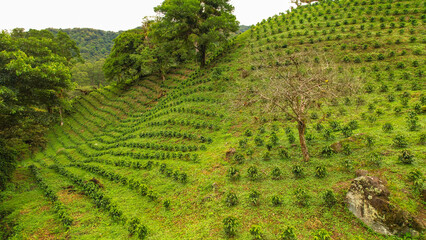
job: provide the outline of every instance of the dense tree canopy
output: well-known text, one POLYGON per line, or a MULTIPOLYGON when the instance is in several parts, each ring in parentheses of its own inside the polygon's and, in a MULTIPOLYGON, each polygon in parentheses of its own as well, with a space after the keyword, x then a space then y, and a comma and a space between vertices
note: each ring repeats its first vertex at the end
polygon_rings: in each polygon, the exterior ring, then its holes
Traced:
MULTIPOLYGON (((74 62, 80 60, 79 49, 66 33, 59 32, 56 36, 47 30, 38 31, 32 30, 25 32, 21 29, 15 29, 10 33, 4 32, 0 33, 0 137, 3 141, 0 150, 2 165, 6 159, 10 159, 23 151, 27 151, 34 147, 38 147, 44 144, 43 135, 47 125, 52 117, 52 113, 56 108, 60 112, 63 106, 67 104, 66 91, 74 86, 71 80, 70 68, 74 62)), ((8 179, 1 175, 0 179, 8 179)), ((8 164, 8 168, 13 165, 8 164)))
POLYGON ((114 43, 113 41, 119 34, 119 32, 106 31, 88 28, 57 29, 50 28, 46 29, 53 33, 56 34, 60 32, 67 33, 71 39, 75 41, 80 51, 82 57, 85 61, 94 62, 106 58, 110 52, 114 43))
POLYGON ((205 65, 207 51, 214 45, 224 41, 228 38, 230 34, 238 30, 238 23, 235 16, 231 13, 235 8, 226 0, 165 0, 161 5, 155 8, 155 11, 163 16, 156 26, 156 27, 166 41, 182 41, 180 45, 186 46, 190 49, 196 49, 201 66, 205 65))
POLYGON ((104 68, 104 72, 107 79, 112 80, 114 79, 120 82, 126 79, 142 73, 143 67, 139 60, 140 60, 139 48, 144 44, 144 40, 146 36, 145 30, 141 29, 134 29, 123 32, 114 40, 114 45, 109 56, 108 57, 105 62, 104 68))

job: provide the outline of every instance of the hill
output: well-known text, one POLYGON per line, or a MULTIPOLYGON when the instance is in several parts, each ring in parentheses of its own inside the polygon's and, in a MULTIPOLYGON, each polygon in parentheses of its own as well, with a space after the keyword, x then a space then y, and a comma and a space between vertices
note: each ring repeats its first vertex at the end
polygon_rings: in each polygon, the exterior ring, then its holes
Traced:
POLYGON ((310 239, 323 228, 334 239, 395 239, 374 233, 347 210, 345 196, 357 169, 362 169, 387 181, 392 203, 419 219, 424 219, 425 207, 419 191, 423 191, 423 177, 418 177, 416 185, 407 178, 412 171, 424 176, 425 162, 424 74, 425 70, 425 6, 423 1, 373 1, 328 1, 300 7, 288 13, 268 18, 232 40, 227 47, 213 55, 208 68, 202 70, 190 65, 174 69, 164 83, 157 75, 142 79, 122 89, 106 87, 81 98, 76 105, 75 113, 66 117, 64 126, 54 126, 49 134, 49 145, 47 149, 20 164, 13 181, 2 194, 3 237, 8 234, 14 239, 44 238, 101 239, 136 239, 137 235, 152 239, 226 239, 223 220, 230 216, 237 218, 236 239, 252 239, 251 228, 258 225, 264 239, 277 239, 284 229, 292 226, 298 239, 310 239), (277 66, 285 67, 286 63, 275 61, 280 57, 313 51, 335 63, 334 71, 348 70, 363 80, 361 89, 357 95, 337 98, 311 110, 306 136, 311 156, 311 162, 303 162, 299 144, 295 141, 296 125, 282 113, 268 111, 263 103, 250 90, 262 87, 261 81, 277 66), (323 196, 330 189, 338 201, 332 209, 325 206, 323 196), (404 165, 398 159, 404 149, 414 156, 414 162, 404 165), (345 151, 335 150, 334 145, 346 143, 345 151))
POLYGON ((119 32, 107 31, 100 30, 96 29, 86 28, 60 29, 55 29, 51 28, 46 30, 48 30, 55 34, 59 31, 66 32, 77 44, 80 50, 81 55, 85 60, 94 62, 107 57, 110 52, 113 45, 113 41, 119 34, 119 32))

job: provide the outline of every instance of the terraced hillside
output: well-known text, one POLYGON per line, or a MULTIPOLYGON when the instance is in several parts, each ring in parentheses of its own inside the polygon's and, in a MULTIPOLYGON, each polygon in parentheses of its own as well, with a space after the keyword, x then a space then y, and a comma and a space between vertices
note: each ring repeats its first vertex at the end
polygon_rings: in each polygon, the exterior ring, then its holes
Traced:
POLYGON ((51 127, 48 148, 31 159, 23 161, 7 191, 2 193, 3 201, 1 210, 3 235, 10 234, 11 239, 43 239, 47 238, 94 239, 222 239, 227 237, 224 228, 224 219, 231 216, 237 220, 235 239, 284 239, 287 227, 292 227, 298 239, 311 239, 320 232, 334 239, 394 239, 374 233, 346 209, 345 195, 357 169, 366 169, 371 174, 386 180, 391 194, 391 201, 423 222, 426 212, 422 196, 425 167, 425 88, 426 3, 422 1, 371 0, 367 1, 327 1, 298 8, 288 13, 267 19, 235 38, 224 51, 218 49, 206 69, 185 68, 175 69, 163 83, 153 75, 126 89, 105 88, 83 97, 76 105, 75 113, 65 118, 65 125, 51 127), (335 63, 332 72, 346 69, 363 80, 361 89, 357 95, 332 100, 311 111, 306 136, 311 156, 311 162, 303 162, 294 122, 288 120, 284 114, 268 111, 254 91, 262 87, 262 80, 278 65, 284 67, 286 63, 276 60, 304 51, 313 51, 335 63), (326 192, 335 196, 338 203, 329 209, 323 197, 326 192), (399 158, 406 149, 412 158, 399 158))

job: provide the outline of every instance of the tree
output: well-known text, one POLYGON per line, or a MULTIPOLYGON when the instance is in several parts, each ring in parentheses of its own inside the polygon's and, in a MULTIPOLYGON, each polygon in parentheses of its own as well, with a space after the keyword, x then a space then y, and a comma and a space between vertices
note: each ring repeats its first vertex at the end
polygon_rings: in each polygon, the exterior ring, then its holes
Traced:
POLYGON ((134 29, 123 32, 114 40, 114 45, 109 56, 107 58, 103 67, 103 70, 107 79, 110 80, 116 79, 119 83, 129 78, 133 78, 134 76, 143 75, 145 72, 143 66, 139 61, 140 57, 138 54, 138 50, 144 43, 144 39, 146 36, 146 31, 143 29, 134 29))
POLYGON ((260 73, 263 79, 267 79, 265 82, 265 89, 258 92, 260 97, 266 100, 269 105, 270 109, 278 109, 296 122, 299 135, 299 139, 304 161, 309 161, 310 158, 306 142, 305 136, 308 120, 308 110, 320 104, 322 100, 342 96, 348 96, 356 91, 358 81, 344 71, 339 72, 333 64, 323 57, 318 57, 315 52, 304 52, 294 54, 286 59, 276 59, 271 71, 260 73))
POLYGON ((71 80, 70 68, 75 60, 79 58, 78 47, 64 34, 54 35, 48 31, 31 30, 25 33, 22 29, 15 29, 10 34, 3 31, 0 35, 0 138, 7 139, 7 145, 13 142, 15 150, 21 145, 36 145, 41 142, 35 139, 43 136, 43 132, 35 129, 44 129, 41 123, 49 124, 52 113, 57 109, 62 116, 62 108, 68 104, 65 92, 74 86, 71 80), (11 138, 16 139, 20 144, 10 140, 11 138))
POLYGON ((196 50, 201 67, 205 67, 207 52, 210 47, 214 46, 223 42, 234 32, 238 30, 238 23, 232 12, 234 8, 229 2, 229 0, 165 0, 161 5, 154 8, 155 11, 162 16, 156 27, 161 32, 166 41, 176 42, 178 46, 196 50))
POLYGON ((310 4, 310 3, 318 0, 291 0, 291 3, 295 4, 298 8, 300 6, 304 3, 310 4))

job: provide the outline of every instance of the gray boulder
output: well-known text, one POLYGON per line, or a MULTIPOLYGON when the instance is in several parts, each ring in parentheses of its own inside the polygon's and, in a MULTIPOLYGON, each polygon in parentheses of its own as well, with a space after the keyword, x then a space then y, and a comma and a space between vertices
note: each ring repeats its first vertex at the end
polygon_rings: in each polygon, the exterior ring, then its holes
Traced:
POLYGON ((411 215, 395 206, 391 205, 389 201, 389 197, 390 193, 386 186, 386 182, 379 179, 380 178, 369 176, 361 176, 354 179, 346 196, 349 210, 358 218, 375 231, 381 234, 388 235, 403 235, 409 232, 414 236, 418 235, 423 230, 424 226, 411 215))

